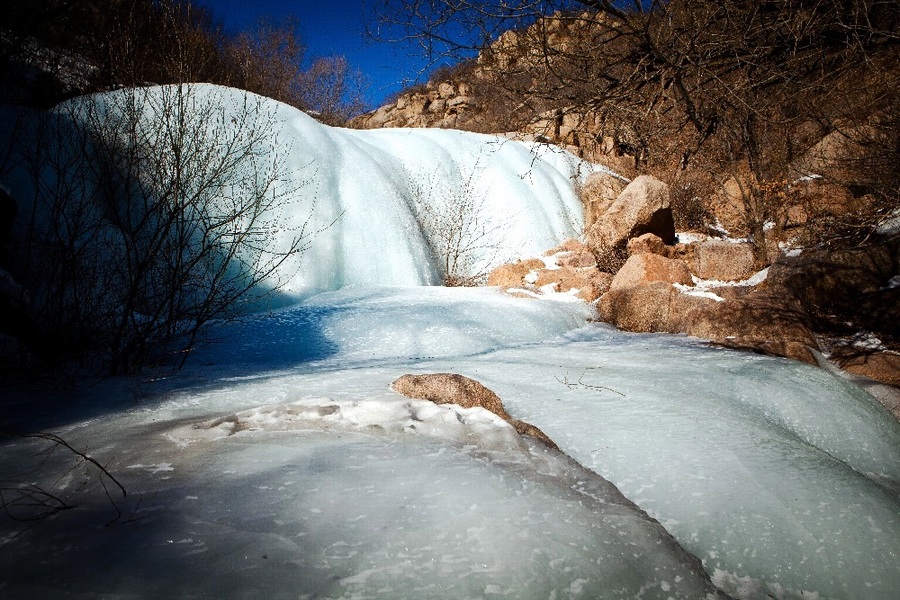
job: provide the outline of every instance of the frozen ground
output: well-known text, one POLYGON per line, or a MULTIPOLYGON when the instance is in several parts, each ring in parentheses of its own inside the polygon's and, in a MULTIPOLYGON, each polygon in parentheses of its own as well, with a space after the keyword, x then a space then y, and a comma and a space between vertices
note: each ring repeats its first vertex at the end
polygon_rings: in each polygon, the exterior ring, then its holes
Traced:
POLYGON ((508 298, 493 289, 357 288, 313 298, 301 305, 224 329, 183 374, 146 383, 136 404, 129 389, 111 381, 60 401, 55 431, 108 466, 130 492, 124 499, 106 482, 121 515, 111 505, 91 470, 56 451, 49 459, 35 453, 47 443, 6 444, 2 471, 46 487, 76 506, 32 527, 3 520, 4 596, 139 597, 169 595, 216 597, 515 597, 520 598, 701 597, 714 591, 688 552, 698 556, 715 585, 737 597, 893 598, 900 581, 900 500, 900 432, 895 421, 863 392, 821 370, 788 361, 708 348, 686 339, 623 334, 600 325, 583 326, 581 305, 508 298), (498 392, 513 415, 533 423, 550 435, 571 459, 523 439, 488 412, 407 400, 388 388, 401 373, 454 371, 476 378, 498 392), (314 322, 318 344, 306 352, 285 352, 309 336, 314 322), (632 501, 666 528, 647 518, 632 501))
MULTIPOLYGON (((743 598, 895 598, 900 585, 900 426, 869 395, 827 372, 790 361, 715 349, 680 337, 626 334, 588 322, 586 305, 506 297, 497 290, 420 287, 441 280, 433 233, 418 218, 460 192, 459 180, 501 227, 487 254, 473 253, 471 266, 506 253, 536 253, 557 244, 580 227, 572 182, 591 169, 568 155, 458 132, 354 132, 324 128, 291 108, 273 105, 284 127, 279 138, 293 148, 298 173, 314 164, 312 184, 324 220, 343 215, 285 275, 296 304, 213 330, 182 373, 153 373, 141 380, 88 381, 67 392, 4 391, 3 417, 25 429, 52 431, 88 454, 126 487, 126 496, 94 465, 42 439, 5 439, 0 460, 5 514, 0 515, 0 593, 5 598, 223 598, 702 598, 724 593, 743 598), (448 371, 474 377, 498 393, 513 416, 531 422, 555 440, 563 454, 522 438, 488 412, 404 399, 388 388, 400 374, 448 371)), ((233 91, 203 87, 201 93, 230 95, 233 91)))

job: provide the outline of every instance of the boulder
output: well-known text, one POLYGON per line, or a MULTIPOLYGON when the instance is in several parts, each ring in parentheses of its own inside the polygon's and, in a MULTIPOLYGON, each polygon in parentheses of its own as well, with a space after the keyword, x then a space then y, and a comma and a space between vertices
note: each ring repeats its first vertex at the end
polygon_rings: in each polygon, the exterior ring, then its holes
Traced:
POLYGON ((748 182, 742 177, 733 177, 724 182, 720 190, 709 202, 709 208, 718 225, 734 236, 744 236, 749 234, 746 197, 748 193, 748 182))
POLYGON ((466 408, 480 407, 488 410, 512 425, 519 434, 531 436, 538 439, 551 448, 558 449, 555 443, 539 429, 532 425, 513 418, 506 411, 499 397, 492 391, 476 380, 455 373, 437 373, 418 375, 407 374, 400 377, 391 384, 393 390, 407 397, 431 401, 437 404, 453 404, 466 408))
POLYGON ((625 188, 627 183, 620 178, 606 172, 595 172, 588 176, 581 188, 580 195, 583 204, 585 220, 584 229, 588 230, 612 205, 625 188))
POLYGON ((662 239, 665 244, 672 244, 675 240, 674 221, 670 201, 669 187, 663 182, 649 175, 643 175, 633 180, 594 224, 588 230, 587 238, 595 254, 612 251, 624 251, 628 240, 646 233, 653 233, 662 239))
POLYGON ((568 239, 562 244, 544 253, 545 256, 555 256, 558 266, 569 266, 577 268, 596 267, 596 260, 593 254, 585 244, 575 239, 568 239))
POLYGON ((813 352, 819 348, 805 313, 797 301, 761 292, 754 292, 726 300, 683 293, 669 283, 654 281, 625 287, 613 288, 600 299, 598 308, 601 318, 621 329, 637 332, 654 332, 681 333, 709 340, 716 344, 731 348, 742 349, 791 358, 816 365, 816 358, 813 352))
POLYGON ((652 233, 647 233, 632 239, 627 242, 626 250, 629 256, 637 254, 648 253, 672 258, 669 254, 669 250, 670 246, 667 246, 660 237, 652 233))
POLYGON ((613 278, 611 274, 601 272, 596 266, 579 268, 567 265, 556 269, 542 269, 538 271, 537 278, 534 284, 538 288, 552 284, 557 292, 564 293, 574 289, 579 290, 577 297, 588 302, 592 302, 608 291, 613 278))
POLYGON ((660 282, 651 282, 635 286, 612 289, 600 298, 598 309, 601 319, 623 330, 635 332, 668 332, 669 310, 673 297, 679 293, 670 283, 660 282))
POLYGON ((677 283, 685 285, 691 285, 693 280, 687 264, 680 260, 670 259, 656 254, 643 253, 630 256, 623 267, 616 274, 612 280, 610 290, 622 289, 652 282, 677 283))
POLYGON ((886 288, 889 280, 900 272, 898 261, 898 240, 890 240, 858 248, 824 248, 808 250, 797 256, 781 256, 769 268, 767 280, 771 286, 781 288, 798 299, 805 310, 814 316, 843 313, 852 315, 859 312, 861 299, 886 288))
POLYGON ((713 239, 709 239, 700 243, 697 248, 696 275, 701 279, 725 281, 739 281, 747 279, 758 271, 758 266, 753 245, 748 243, 737 243, 713 239))
MULTIPOLYGON (((833 353, 830 358, 842 369, 848 372, 896 387, 900 388, 900 354, 893 352, 880 350, 863 352, 849 352, 833 353)), ((900 414, 896 415, 900 420, 900 414)))
POLYGON ((822 175, 825 179, 849 186, 867 186, 876 183, 873 170, 859 167, 867 165, 878 164, 878 152, 885 142, 889 144, 895 141, 886 139, 888 135, 873 124, 835 130, 826 135, 800 158, 791 165, 791 176, 797 178, 822 175))
POLYGON ((819 346, 811 330, 807 316, 798 303, 787 298, 764 293, 750 295, 742 298, 700 306, 694 303, 690 314, 680 315, 677 330, 692 336, 707 339, 717 344, 730 348, 750 350, 766 354, 790 358, 811 364, 818 364, 813 350, 818 350, 819 346))

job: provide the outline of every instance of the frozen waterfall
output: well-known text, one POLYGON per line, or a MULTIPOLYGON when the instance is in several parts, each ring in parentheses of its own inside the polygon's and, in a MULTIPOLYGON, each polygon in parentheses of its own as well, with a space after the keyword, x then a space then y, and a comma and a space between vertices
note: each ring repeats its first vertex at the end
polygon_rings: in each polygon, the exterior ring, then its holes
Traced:
MULTIPOLYGON (((0 459, 5 501, 43 489, 74 506, 35 524, 13 521, 20 504, 0 517, 0 593, 5 597, 472 598, 793 598, 894 599, 900 586, 900 425, 870 397, 847 382, 805 364, 714 348, 682 337, 626 334, 591 322, 589 305, 512 298, 494 289, 436 287, 444 275, 435 237, 446 202, 469 197, 480 210, 475 245, 464 266, 478 272, 493 260, 540 252, 579 232, 582 213, 571 184, 595 167, 550 148, 454 131, 410 130, 354 131, 324 127, 293 108, 270 103, 280 125, 273 148, 290 149, 285 189, 296 190, 282 221, 286 233, 303 225, 313 206, 316 235, 309 249, 282 273, 294 304, 215 328, 183 371, 151 373, 139 380, 110 380, 50 394, 29 389, 7 391, 3 417, 30 429, 50 429, 106 466, 129 490, 125 497, 89 464, 60 450, 47 455, 45 439, 7 441, 0 459), (474 377, 498 393, 512 415, 537 425, 561 447, 563 455, 519 435, 489 412, 406 399, 389 387, 403 373, 449 372, 474 377)), ((203 86, 201 92, 229 97, 233 90, 203 86)))

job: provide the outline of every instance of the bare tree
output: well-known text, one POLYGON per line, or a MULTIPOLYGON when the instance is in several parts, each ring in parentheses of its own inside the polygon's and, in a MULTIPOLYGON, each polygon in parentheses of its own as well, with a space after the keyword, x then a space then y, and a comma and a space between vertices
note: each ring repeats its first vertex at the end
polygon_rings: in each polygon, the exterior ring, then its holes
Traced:
POLYGON ((299 33, 299 21, 291 15, 277 26, 266 19, 261 19, 251 30, 240 33, 232 39, 225 49, 228 61, 234 73, 233 85, 286 103, 303 109, 304 97, 302 64, 305 56, 306 48, 299 33))
POLYGON ((360 71, 351 67, 344 56, 334 56, 316 59, 299 77, 302 90, 300 94, 302 107, 313 114, 323 123, 338 126, 344 125, 352 117, 363 112, 367 106, 364 95, 367 84, 365 78, 360 71))
POLYGON ((285 162, 286 148, 279 143, 276 116, 263 99, 249 94, 235 95, 214 88, 178 85, 157 88, 128 89, 98 97, 77 99, 54 110, 49 121, 41 120, 24 158, 33 181, 34 196, 23 216, 17 245, 20 276, 43 331, 44 348, 68 355, 90 352, 100 356, 110 374, 136 370, 161 349, 175 344, 183 363, 199 332, 213 320, 240 316, 243 305, 277 291, 279 270, 288 258, 305 250, 314 232, 308 227, 314 206, 291 206, 296 189, 285 162), (283 217, 286 210, 308 211, 308 218, 297 230, 286 230, 283 217), (286 241, 282 247, 272 247, 276 236, 286 241))

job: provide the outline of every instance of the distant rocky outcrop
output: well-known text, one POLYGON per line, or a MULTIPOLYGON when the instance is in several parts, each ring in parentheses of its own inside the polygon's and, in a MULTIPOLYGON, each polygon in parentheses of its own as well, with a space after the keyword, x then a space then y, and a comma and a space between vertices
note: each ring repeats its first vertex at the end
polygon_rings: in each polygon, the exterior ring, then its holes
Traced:
POLYGON ((372 112, 354 118, 349 125, 362 129, 404 127, 415 127, 460 128, 472 120, 475 114, 472 85, 466 82, 440 81, 413 88, 401 94, 393 101, 372 112))
POLYGON ((465 408, 480 407, 488 410, 512 425, 518 433, 536 438, 552 449, 558 449, 557 445, 537 427, 511 417, 505 409, 500 398, 492 391, 477 381, 461 375, 452 373, 437 373, 420 375, 406 374, 394 381, 391 386, 393 390, 409 398, 426 400, 439 404, 454 404, 465 408))

